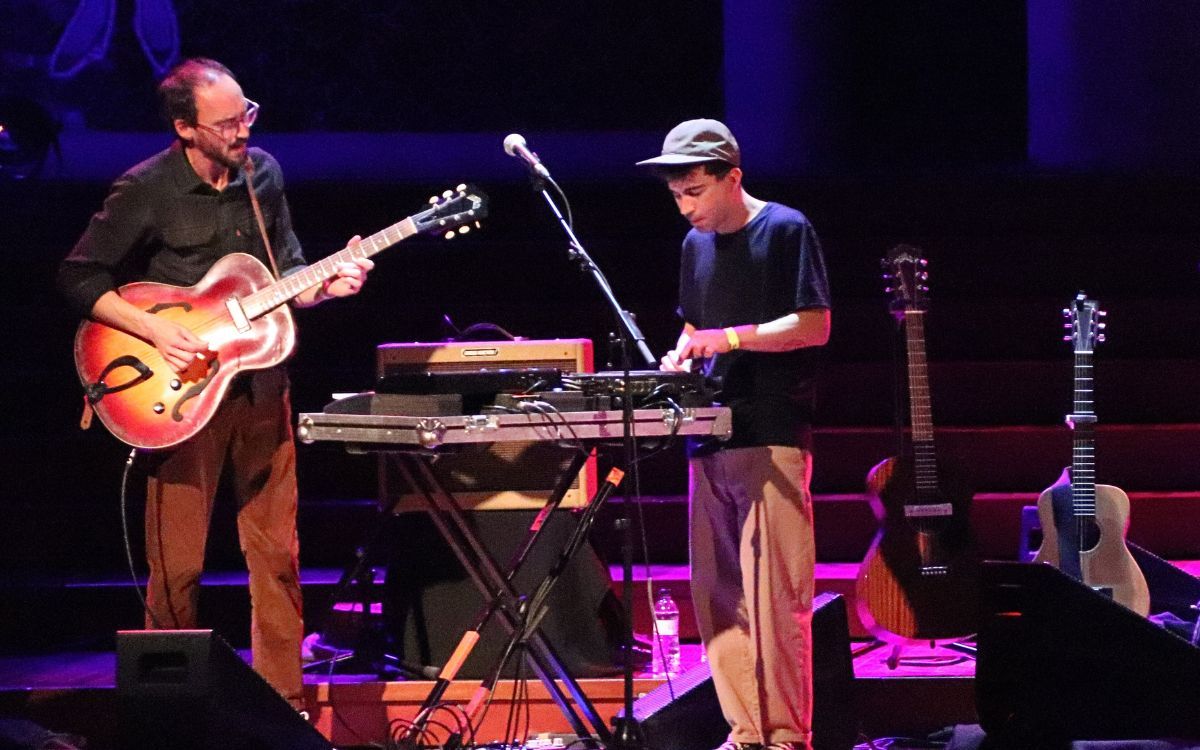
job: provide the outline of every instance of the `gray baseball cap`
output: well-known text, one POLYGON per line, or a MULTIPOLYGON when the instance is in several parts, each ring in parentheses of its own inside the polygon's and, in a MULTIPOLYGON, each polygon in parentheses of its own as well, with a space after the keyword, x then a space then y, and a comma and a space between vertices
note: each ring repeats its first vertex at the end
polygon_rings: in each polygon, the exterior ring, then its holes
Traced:
POLYGON ((661 155, 653 158, 637 162, 638 166, 698 164, 717 160, 724 161, 734 166, 740 166, 740 152, 736 140, 728 128, 721 122, 711 119, 696 119, 683 122, 673 128, 667 135, 664 141, 661 155))

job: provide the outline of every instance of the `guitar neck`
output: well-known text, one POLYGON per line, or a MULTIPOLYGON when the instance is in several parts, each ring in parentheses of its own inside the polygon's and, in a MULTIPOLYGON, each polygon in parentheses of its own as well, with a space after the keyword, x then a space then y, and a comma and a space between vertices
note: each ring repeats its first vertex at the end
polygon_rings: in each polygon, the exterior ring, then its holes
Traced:
POLYGON ((906 309, 905 316, 907 363, 915 476, 918 497, 929 497, 937 494, 937 462, 934 448, 930 393, 924 331, 924 311, 917 309, 906 309))
POLYGON ((295 273, 278 280, 270 285, 249 295, 241 301, 243 308, 250 319, 255 319, 286 303, 305 291, 336 275, 338 266, 342 263, 370 257, 419 232, 411 216, 374 234, 295 273))
POLYGON ((1095 426, 1097 422, 1093 399, 1093 376, 1092 351, 1080 350, 1075 352, 1073 413, 1067 418, 1073 432, 1073 449, 1071 481, 1073 508, 1076 517, 1096 517, 1095 469, 1095 426))

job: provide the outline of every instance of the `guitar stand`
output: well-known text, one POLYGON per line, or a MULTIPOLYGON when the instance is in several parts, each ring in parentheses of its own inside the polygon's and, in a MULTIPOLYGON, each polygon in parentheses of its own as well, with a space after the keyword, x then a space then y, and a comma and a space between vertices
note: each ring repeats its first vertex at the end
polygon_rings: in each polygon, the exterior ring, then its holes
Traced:
POLYGON ((957 652, 957 655, 948 655, 944 656, 935 654, 903 656, 903 651, 911 642, 890 642, 877 637, 874 641, 854 654, 855 657, 885 646, 890 646, 891 650, 884 662, 889 670, 895 670, 901 665, 913 667, 938 667, 960 663, 968 659, 972 660, 976 659, 977 647, 973 644, 962 640, 946 641, 929 640, 928 644, 931 649, 944 649, 957 652))
MULTIPOLYGON (((431 458, 428 453, 393 452, 388 456, 407 484, 426 499, 433 522, 485 599, 472 630, 467 631, 439 674, 437 680, 403 739, 403 745, 417 746, 434 709, 479 639, 479 632, 497 612, 510 635, 510 641, 491 677, 478 688, 464 713, 472 721, 489 696, 507 660, 518 644, 525 645, 525 658, 579 738, 607 744, 612 733, 537 626, 545 612, 544 597, 548 591, 545 579, 534 598, 522 600, 512 582, 528 556, 550 513, 557 508, 586 460, 584 452, 577 453, 528 531, 507 569, 503 572, 468 524, 461 508, 439 481, 431 466, 431 458), (537 599, 537 607, 528 606, 537 599)), ((578 526, 568 546, 572 554, 586 534, 578 526)), ((602 490, 606 495, 611 489, 607 483, 602 490)), ((588 506, 598 506, 603 497, 588 506)))

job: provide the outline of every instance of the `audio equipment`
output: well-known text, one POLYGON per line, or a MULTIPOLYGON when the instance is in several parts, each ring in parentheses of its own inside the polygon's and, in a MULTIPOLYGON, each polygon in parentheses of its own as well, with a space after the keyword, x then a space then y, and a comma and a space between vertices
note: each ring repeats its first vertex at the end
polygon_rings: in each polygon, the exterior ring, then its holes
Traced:
POLYGON ((332 750, 332 745, 236 654, 225 641, 210 630, 119 631, 117 632, 117 689, 123 750, 159 750, 165 747, 182 750, 332 750))
MULTIPOLYGON (((436 468, 445 487, 465 509, 534 509, 542 506, 571 459, 570 451, 541 441, 513 441, 476 446, 461 452, 440 457, 436 468)), ((377 346, 376 377, 382 379, 426 373, 471 373, 546 368, 572 372, 590 372, 593 368, 592 342, 587 339, 560 339, 477 342, 387 343, 377 346)), ((390 457, 380 458, 379 494, 382 505, 400 511, 426 508, 395 470, 390 457)), ((562 501, 565 508, 582 506, 595 490, 595 463, 590 458, 562 501)))
MULTIPOLYGON (((389 650, 406 663, 440 667, 445 664, 463 632, 471 628, 484 599, 426 512, 399 513, 390 523, 384 596, 384 629, 392 640, 389 650)), ((589 542, 585 543, 568 565, 550 596, 540 627, 570 673, 578 677, 612 676, 620 671, 616 649, 621 643, 621 608, 612 593, 609 572, 589 542)), ((510 560, 537 512, 520 510, 494 510, 465 513, 476 535, 495 560, 510 560)), ((546 519, 541 538, 513 582, 518 592, 532 592, 553 566, 580 517, 573 513, 555 512, 546 519)), ((491 619, 457 677, 483 679, 496 662, 509 637, 498 618, 491 619)), ((511 676, 519 659, 511 659, 504 674, 511 676)))
POLYGON ((1171 737, 1200 738, 1200 649, 1063 572, 1046 564, 986 562, 983 567, 983 616, 977 642, 976 694, 980 720, 988 735, 1010 743, 1004 747, 1042 747, 1067 740, 1171 737))
MULTIPOLYGON (((854 679, 845 602, 839 594, 823 593, 815 597, 812 625, 814 702, 813 711, 813 750, 850 750, 857 737, 857 717, 855 708, 854 679)), ((661 750, 689 750, 718 747, 726 740, 730 727, 724 720, 713 684, 708 663, 704 662, 688 670, 667 684, 661 685, 634 702, 634 714, 644 734, 645 746, 661 750)))

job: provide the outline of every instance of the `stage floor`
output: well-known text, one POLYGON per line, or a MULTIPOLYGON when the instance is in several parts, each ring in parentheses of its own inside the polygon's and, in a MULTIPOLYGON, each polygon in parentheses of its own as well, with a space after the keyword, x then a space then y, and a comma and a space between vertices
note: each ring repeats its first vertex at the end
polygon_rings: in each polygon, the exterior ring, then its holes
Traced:
MULTIPOLYGON (((866 736, 922 736, 942 727, 976 721, 973 690, 974 662, 966 653, 941 647, 917 646, 905 648, 894 670, 887 665, 893 649, 864 641, 852 641, 858 723, 866 736)), ((90 748, 107 748, 114 735, 116 653, 101 651, 78 651, 31 656, 13 656, 0 659, 0 717, 28 718, 54 730, 75 732, 91 739, 90 748)), ((420 680, 382 681, 372 674, 333 674, 325 672, 305 674, 306 692, 314 725, 340 748, 384 742, 397 725, 413 718, 434 683, 420 680)), ((574 736, 570 726, 543 686, 535 679, 528 683, 527 699, 529 735, 574 736)), ((501 740, 513 708, 514 681, 504 680, 497 685, 494 700, 476 735, 479 742, 501 740)), ((609 720, 623 707, 624 686, 621 678, 581 679, 579 685, 602 719, 609 720)), ((463 707, 478 686, 478 680, 459 680, 448 689, 444 700, 463 707)), ((639 697, 665 682, 644 672, 636 674, 633 693, 639 697)), ((681 653, 685 672, 700 663, 702 651, 698 644, 684 643, 681 653)), ((248 661, 248 652, 238 652, 248 661)))

